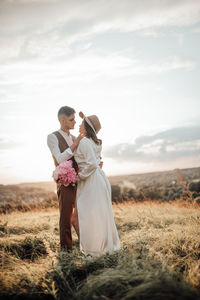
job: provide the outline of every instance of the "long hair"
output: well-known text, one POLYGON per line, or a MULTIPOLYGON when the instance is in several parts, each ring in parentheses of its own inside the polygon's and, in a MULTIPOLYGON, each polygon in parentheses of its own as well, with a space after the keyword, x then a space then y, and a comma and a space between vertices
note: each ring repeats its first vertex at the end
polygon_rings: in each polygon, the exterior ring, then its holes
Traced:
POLYGON ((102 144, 102 140, 98 139, 95 132, 94 131, 86 121, 84 119, 84 125, 86 132, 88 138, 92 138, 92 139, 97 145, 101 145, 102 144))

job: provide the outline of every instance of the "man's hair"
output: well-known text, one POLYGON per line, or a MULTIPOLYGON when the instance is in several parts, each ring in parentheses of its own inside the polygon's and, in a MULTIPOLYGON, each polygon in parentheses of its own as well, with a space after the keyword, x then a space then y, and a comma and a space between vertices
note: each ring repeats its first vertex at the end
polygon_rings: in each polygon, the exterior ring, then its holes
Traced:
POLYGON ((70 115, 75 113, 75 110, 73 108, 66 106, 64 106, 60 108, 58 112, 58 120, 60 116, 63 115, 70 116, 70 115))

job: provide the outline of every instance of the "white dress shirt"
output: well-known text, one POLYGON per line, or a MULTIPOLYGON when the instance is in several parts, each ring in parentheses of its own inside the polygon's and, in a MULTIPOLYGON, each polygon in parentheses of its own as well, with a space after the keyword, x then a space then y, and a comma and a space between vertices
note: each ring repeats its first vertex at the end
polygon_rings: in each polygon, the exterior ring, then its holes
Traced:
MULTIPOLYGON (((63 152, 62 153, 60 152, 58 140, 55 134, 52 133, 47 136, 47 144, 52 154, 55 158, 58 163, 60 164, 62 161, 70 159, 73 155, 73 154, 70 148, 68 148, 63 152)), ((61 129, 58 130, 58 131, 64 138, 69 146, 70 147, 73 143, 72 137, 70 133, 69 136, 66 132, 61 129)))

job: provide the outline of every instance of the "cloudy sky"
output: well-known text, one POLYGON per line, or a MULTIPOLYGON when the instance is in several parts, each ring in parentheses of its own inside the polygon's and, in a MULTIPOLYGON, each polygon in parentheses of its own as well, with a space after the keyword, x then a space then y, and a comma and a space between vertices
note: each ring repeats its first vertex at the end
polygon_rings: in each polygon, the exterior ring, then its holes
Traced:
MULTIPOLYGON (((151 171, 200 166, 200 0, 194 0, 80 0, 0 0, 0 156, 0 183, 4 184, 31 181, 47 181, 52 180, 51 176, 54 166, 46 141, 46 135, 58 129, 57 111, 62 105, 73 106, 78 113, 81 109, 86 115, 97 114, 103 126, 98 136, 103 139, 103 153, 104 169, 107 175, 139 173, 151 171)), ((81 122, 77 114, 76 118, 77 124, 73 134, 78 135, 78 126, 81 122)))

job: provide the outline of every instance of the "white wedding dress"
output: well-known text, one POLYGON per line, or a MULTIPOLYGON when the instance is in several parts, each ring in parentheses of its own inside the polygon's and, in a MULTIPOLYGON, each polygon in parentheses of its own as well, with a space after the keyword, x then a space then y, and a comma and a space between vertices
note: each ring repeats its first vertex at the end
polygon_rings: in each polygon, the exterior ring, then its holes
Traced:
POLYGON ((77 205, 80 236, 80 249, 85 255, 89 254, 92 256, 98 256, 107 252, 111 253, 116 250, 120 250, 120 242, 114 219, 111 197, 111 189, 110 184, 103 170, 99 166, 102 146, 94 143, 92 139, 87 138, 83 138, 80 142, 74 156, 80 170, 77 191, 77 205))

